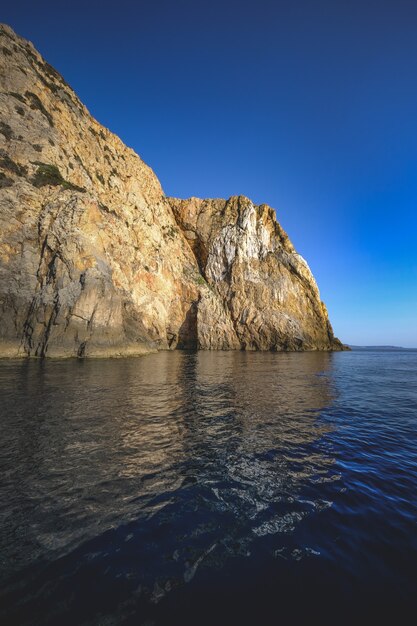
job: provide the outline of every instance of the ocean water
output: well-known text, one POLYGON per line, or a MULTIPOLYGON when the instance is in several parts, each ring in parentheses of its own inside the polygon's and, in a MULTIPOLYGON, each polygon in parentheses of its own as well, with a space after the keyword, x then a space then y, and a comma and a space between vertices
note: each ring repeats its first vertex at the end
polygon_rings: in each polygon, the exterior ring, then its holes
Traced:
POLYGON ((356 622, 415 624, 417 603, 417 352, 354 352, 346 353, 305 353, 183 352, 161 353, 137 359, 62 361, 0 361, 0 467, 0 619, 2 624, 97 624, 180 625, 304 624, 319 618, 324 623, 356 622))

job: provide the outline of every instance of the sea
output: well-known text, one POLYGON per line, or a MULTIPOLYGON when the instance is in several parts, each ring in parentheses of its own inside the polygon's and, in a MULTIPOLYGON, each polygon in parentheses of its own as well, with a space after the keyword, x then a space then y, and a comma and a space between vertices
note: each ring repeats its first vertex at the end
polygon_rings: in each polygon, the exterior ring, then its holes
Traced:
POLYGON ((0 624, 191 626, 292 625, 316 623, 416 624, 417 599, 417 351, 367 350, 334 353, 164 352, 139 358, 75 360, 0 360, 0 624))

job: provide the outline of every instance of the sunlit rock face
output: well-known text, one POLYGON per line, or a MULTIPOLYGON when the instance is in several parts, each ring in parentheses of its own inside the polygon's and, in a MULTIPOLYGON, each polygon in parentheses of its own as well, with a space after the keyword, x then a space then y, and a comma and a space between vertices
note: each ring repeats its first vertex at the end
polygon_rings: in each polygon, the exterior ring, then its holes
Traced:
POLYGON ((170 207, 152 170, 118 138, 94 120, 65 81, 44 61, 31 44, 17 36, 8 27, 0 27, 0 112, 1 218, 0 277, 1 353, 11 355, 22 354, 42 356, 133 354, 177 346, 188 310, 198 298, 197 278, 198 272, 194 256, 177 226, 170 207))
POLYGON ((94 120, 63 78, 37 53, 32 44, 16 35, 8 26, 0 26, 0 356, 112 356, 141 354, 158 349, 190 348, 215 349, 340 349, 341 344, 335 340, 315 282, 306 263, 295 251, 276 220, 274 211, 264 205, 256 207, 243 196, 227 200, 179 200, 166 198, 154 172, 121 140, 94 120))
POLYGON ((196 257, 201 272, 212 295, 203 297, 197 312, 198 343, 201 348, 240 348, 251 350, 341 349, 341 343, 334 337, 325 306, 320 299, 319 291, 313 276, 306 262, 295 250, 286 234, 276 220, 275 212, 266 205, 255 206, 247 197, 239 196, 228 200, 170 199, 175 216, 196 257), (215 326, 218 318, 225 330, 220 336, 215 336, 206 330, 215 326))

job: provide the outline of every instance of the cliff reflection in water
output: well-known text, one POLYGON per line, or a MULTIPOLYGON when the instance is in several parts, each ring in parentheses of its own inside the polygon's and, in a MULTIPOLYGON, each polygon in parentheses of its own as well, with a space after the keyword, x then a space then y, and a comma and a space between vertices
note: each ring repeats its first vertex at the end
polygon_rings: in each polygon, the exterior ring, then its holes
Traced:
MULTIPOLYGON (((249 557, 262 537, 272 536, 271 554, 283 548, 279 538, 293 531, 303 518, 330 505, 316 494, 314 484, 338 480, 326 435, 332 426, 320 417, 321 411, 332 403, 332 353, 283 354, 226 352, 174 353, 161 353, 141 359, 52 362, 14 362, 0 369, 4 399, 2 463, 6 469, 1 495, 3 505, 1 544, 6 604, 13 599, 13 580, 26 578, 24 572, 35 568, 34 578, 28 575, 26 592, 20 597, 22 615, 31 608, 31 596, 48 581, 40 597, 64 598, 74 584, 74 577, 93 568, 99 597, 122 578, 126 586, 114 603, 128 601, 158 603, 166 594, 190 582, 199 569, 221 568, 231 557, 249 557), (41 574, 35 569, 41 564, 49 566, 41 574)), ((94 606, 94 589, 88 601, 94 606)))

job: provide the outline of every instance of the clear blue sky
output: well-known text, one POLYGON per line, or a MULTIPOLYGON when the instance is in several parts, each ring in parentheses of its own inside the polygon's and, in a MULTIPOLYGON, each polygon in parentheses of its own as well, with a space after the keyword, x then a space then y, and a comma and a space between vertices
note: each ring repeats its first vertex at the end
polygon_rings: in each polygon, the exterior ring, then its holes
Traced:
POLYGON ((417 347, 417 0, 286 0, 246 0, 96 1, 14 1, 0 9, 0 19, 31 41, 66 78, 95 117, 133 147, 157 173, 168 196, 227 197, 238 193, 271 205, 299 252, 307 259, 317 279, 323 300, 327 303, 335 332, 343 341, 356 344, 392 344, 417 347))

